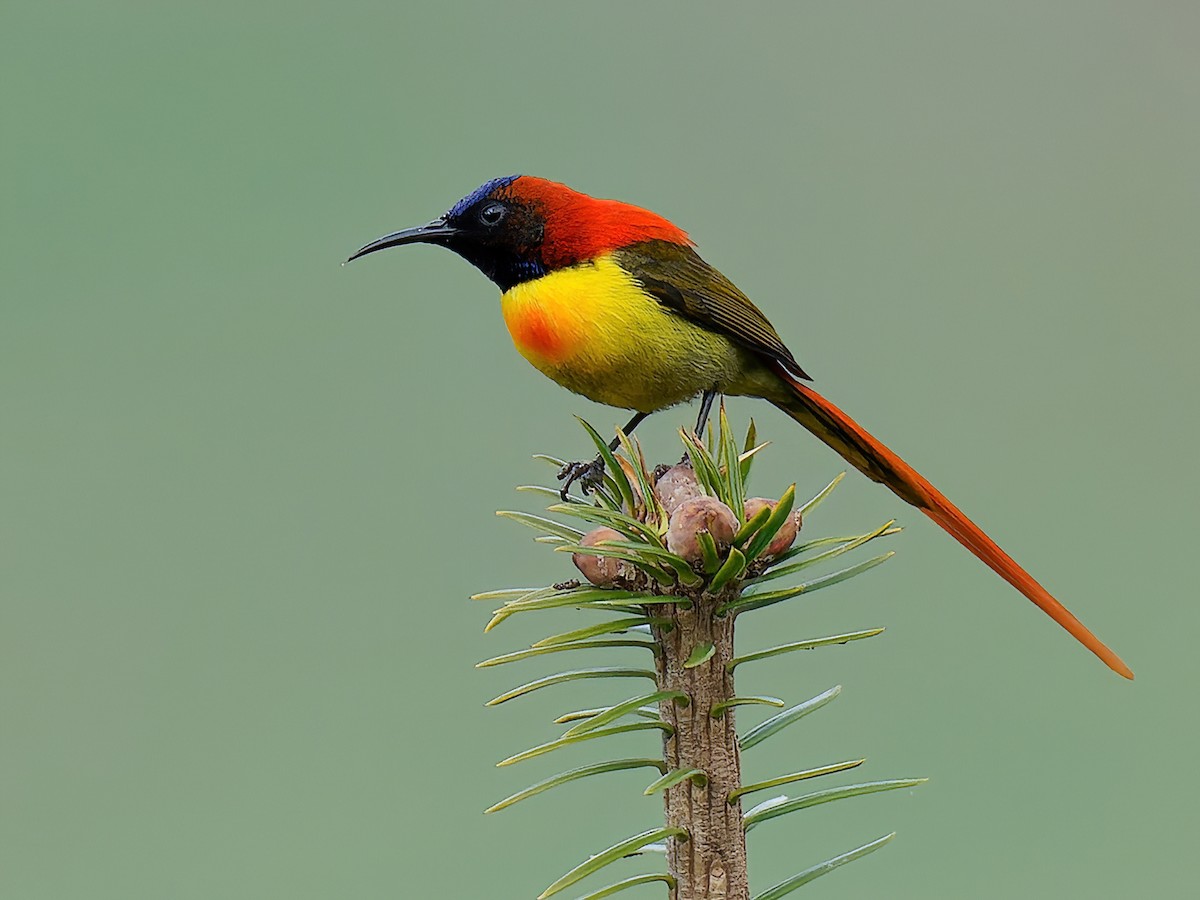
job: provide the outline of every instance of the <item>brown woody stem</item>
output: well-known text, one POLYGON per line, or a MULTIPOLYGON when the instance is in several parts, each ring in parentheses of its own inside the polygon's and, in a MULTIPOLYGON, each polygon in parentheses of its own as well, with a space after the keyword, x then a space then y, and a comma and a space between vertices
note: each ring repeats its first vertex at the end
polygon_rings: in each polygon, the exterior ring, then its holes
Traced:
POLYGON ((664 757, 669 770, 699 768, 708 778, 702 785, 688 779, 665 790, 664 800, 667 825, 686 829, 690 840, 669 840, 667 858, 669 871, 676 881, 670 900, 749 900, 746 849, 740 802, 729 803, 727 797, 740 786, 740 761, 732 707, 715 717, 710 713, 715 705, 734 697, 733 677, 725 665, 733 658, 734 616, 716 616, 717 605, 729 597, 700 594, 689 609, 651 605, 652 614, 670 619, 670 626, 656 625, 653 632, 663 651, 656 661, 659 689, 685 692, 690 699, 686 705, 668 700, 660 705, 662 718, 674 728, 674 733, 664 739, 664 757), (709 643, 715 651, 703 662, 690 668, 684 666, 698 648, 709 643))

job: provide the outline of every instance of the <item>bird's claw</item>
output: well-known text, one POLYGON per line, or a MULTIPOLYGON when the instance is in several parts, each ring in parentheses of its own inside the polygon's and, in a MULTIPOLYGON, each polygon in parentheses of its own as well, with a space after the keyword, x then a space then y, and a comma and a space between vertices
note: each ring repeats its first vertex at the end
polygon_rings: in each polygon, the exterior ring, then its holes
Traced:
POLYGON ((564 482, 560 491, 560 497, 565 502, 569 501, 568 493, 571 487, 575 482, 579 482, 581 493, 586 495, 594 491, 603 484, 605 469, 602 457, 598 456, 594 459, 589 461, 569 462, 562 467, 558 473, 558 479, 564 482))

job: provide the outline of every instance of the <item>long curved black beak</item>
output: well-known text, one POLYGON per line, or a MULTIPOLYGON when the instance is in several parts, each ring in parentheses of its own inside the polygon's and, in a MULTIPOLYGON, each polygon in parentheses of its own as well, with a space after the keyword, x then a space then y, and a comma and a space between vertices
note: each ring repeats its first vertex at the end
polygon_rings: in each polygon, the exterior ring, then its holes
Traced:
POLYGON ((395 232, 380 238, 364 246, 346 260, 346 263, 376 251, 411 243, 443 243, 457 233, 456 229, 448 224, 444 219, 438 219, 424 225, 395 232))

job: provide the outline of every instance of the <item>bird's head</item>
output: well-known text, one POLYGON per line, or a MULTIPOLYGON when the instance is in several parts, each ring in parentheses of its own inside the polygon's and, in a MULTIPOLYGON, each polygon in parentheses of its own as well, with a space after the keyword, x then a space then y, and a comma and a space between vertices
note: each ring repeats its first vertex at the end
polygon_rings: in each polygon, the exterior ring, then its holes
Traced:
POLYGON ((390 234, 368 244, 351 256, 349 261, 378 250, 410 243, 431 243, 447 247, 475 265, 504 291, 519 283, 538 278, 554 270, 586 262, 608 252, 645 241, 661 240, 688 245, 687 234, 656 213, 617 201, 596 199, 555 182, 529 176, 507 176, 489 181, 456 203, 447 213, 429 223, 390 234))

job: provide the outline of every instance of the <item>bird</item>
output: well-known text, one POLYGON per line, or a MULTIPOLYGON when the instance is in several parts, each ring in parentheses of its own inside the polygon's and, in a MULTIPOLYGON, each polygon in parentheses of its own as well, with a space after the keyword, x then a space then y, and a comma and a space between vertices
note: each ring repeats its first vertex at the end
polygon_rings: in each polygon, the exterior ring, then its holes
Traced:
MULTIPOLYGON (((811 380, 761 310, 721 272, 701 258, 686 231, 650 210, 616 200, 594 198, 555 181, 517 174, 489 180, 427 224, 390 233, 360 248, 347 262, 387 248, 418 243, 444 246, 475 266, 501 290, 501 313, 517 351, 542 373, 569 390, 602 404, 632 411, 627 434, 651 413, 701 398, 696 433, 701 433, 715 397, 726 395, 765 398, 843 457, 850 465, 919 510, 1046 613, 1115 672, 1130 680, 1134 672, 1051 594, 923 476, 809 384, 811 380)), ((572 482, 583 477, 584 491, 603 471, 601 461, 570 464, 562 471, 564 497, 572 482)))

